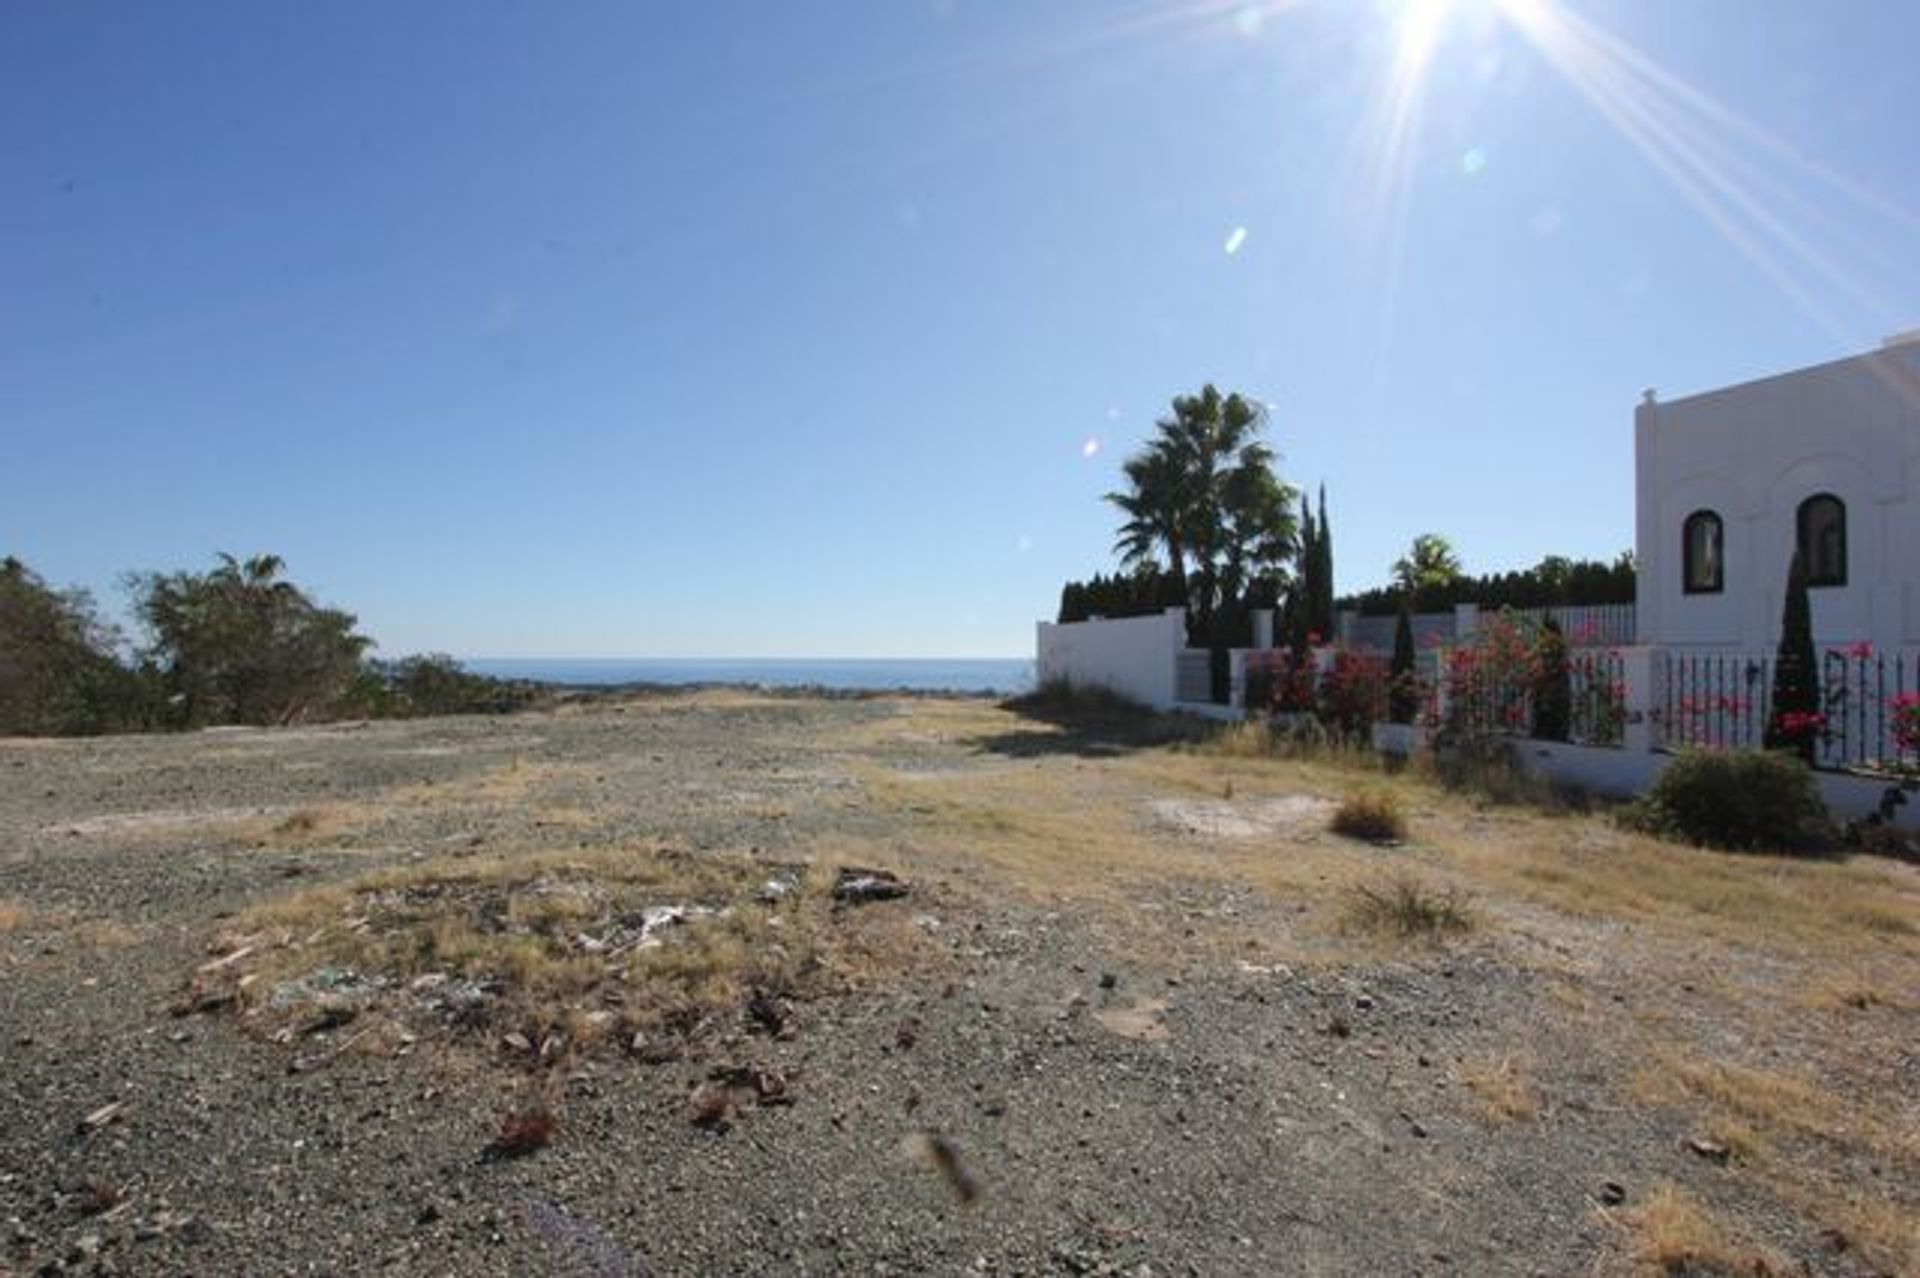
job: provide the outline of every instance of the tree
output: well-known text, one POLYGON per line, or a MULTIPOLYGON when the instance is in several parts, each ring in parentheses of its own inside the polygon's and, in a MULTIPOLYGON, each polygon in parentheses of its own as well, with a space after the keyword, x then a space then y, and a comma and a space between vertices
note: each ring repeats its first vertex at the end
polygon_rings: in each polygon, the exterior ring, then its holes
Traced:
POLYGON ((1398 616, 1389 673, 1389 720, 1401 724, 1413 723, 1418 710, 1419 696, 1415 646, 1409 609, 1403 607, 1398 616))
POLYGON ((99 620, 91 596, 83 590, 55 591, 18 559, 10 556, 0 561, 0 733, 28 735, 86 734, 133 726, 140 720, 138 678, 115 657, 118 634, 99 620))
POLYGON ((1310 637, 1318 632, 1315 623, 1315 574, 1317 559, 1318 527, 1306 496, 1302 493, 1300 501, 1294 575, 1291 589, 1288 593, 1284 619, 1284 633, 1289 647, 1297 650, 1310 647, 1310 637))
POLYGON ((1222 641, 1220 620, 1238 618, 1247 587, 1257 579, 1281 573, 1295 546, 1295 526, 1289 509, 1294 491, 1275 474, 1273 451, 1259 438, 1265 414, 1256 402, 1206 385, 1198 395, 1175 397, 1171 415, 1156 423, 1157 435, 1123 465, 1128 490, 1107 495, 1125 516, 1115 548, 1128 563, 1149 562, 1164 553, 1167 570, 1184 583, 1192 636, 1204 644, 1222 641))
POLYGON ((1556 621, 1549 617, 1541 627, 1537 641, 1537 653, 1533 690, 1533 736, 1541 740, 1565 742, 1570 736, 1572 712, 1572 685, 1570 653, 1565 636, 1556 621))
POLYGON ((1550 555, 1545 557, 1532 569, 1531 574, 1553 604, 1564 604, 1573 577, 1574 563, 1564 556, 1550 555))
POLYGON ((211 573, 148 574, 130 579, 134 610, 148 632, 147 658, 158 668, 183 723, 282 723, 330 715, 348 700, 359 676, 361 659, 373 642, 355 632, 356 618, 343 611, 321 607, 281 574, 285 564, 278 556, 260 554, 243 562, 223 553, 211 573))
POLYGON ((1192 518, 1193 495, 1190 491, 1187 468, 1173 440, 1162 436, 1123 463, 1122 470, 1128 482, 1128 490, 1108 494, 1106 500, 1119 507, 1127 517, 1121 526, 1115 548, 1125 565, 1158 564, 1158 554, 1164 550, 1167 572, 1184 583, 1186 572, 1186 534, 1192 518))
POLYGON ((1329 518, 1327 513, 1324 483, 1319 488, 1318 512, 1311 564, 1313 575, 1310 597, 1312 608, 1312 628, 1330 642, 1336 628, 1332 544, 1329 518))
POLYGON ((1433 533, 1423 533, 1414 539, 1407 554, 1394 563, 1392 571, 1401 590, 1410 596, 1417 597, 1427 592, 1444 589, 1462 577, 1461 564, 1450 543, 1444 536, 1433 533))
POLYGON ((1824 723, 1820 711, 1820 697, 1807 582, 1802 558, 1797 550, 1790 562, 1780 639, 1775 664, 1772 706, 1762 741, 1767 749, 1793 751, 1809 764, 1815 762, 1816 744, 1824 723))

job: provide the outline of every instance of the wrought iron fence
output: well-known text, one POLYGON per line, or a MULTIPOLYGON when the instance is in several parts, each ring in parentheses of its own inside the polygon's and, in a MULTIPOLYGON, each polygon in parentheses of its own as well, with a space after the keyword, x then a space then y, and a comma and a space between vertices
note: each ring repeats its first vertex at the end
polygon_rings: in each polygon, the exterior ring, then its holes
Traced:
POLYGON ((1623 746, 1627 715, 1624 659, 1614 650, 1593 649, 1568 652, 1563 683, 1535 665, 1516 666, 1478 661, 1448 660, 1438 690, 1444 705, 1436 704, 1434 716, 1455 730, 1477 734, 1499 734, 1604 747, 1623 746))
POLYGON ((1772 706, 1781 657, 1663 652, 1660 703, 1654 711, 1660 742, 1668 747, 1762 748, 1770 742, 1769 727, 1785 728, 1789 738, 1797 732, 1810 740, 1815 766, 1832 769, 1894 770, 1920 763, 1920 654, 1879 652, 1861 645, 1825 651, 1817 661, 1815 711, 1776 718, 1772 706))
POLYGON ((1183 649, 1176 654, 1175 682, 1176 686, 1175 695, 1178 701, 1193 703, 1205 703, 1213 700, 1211 654, 1205 649, 1183 649))
POLYGON ((1624 661, 1616 651, 1574 651, 1569 660, 1570 704, 1568 740, 1578 744, 1615 747, 1622 745, 1627 714, 1624 661))

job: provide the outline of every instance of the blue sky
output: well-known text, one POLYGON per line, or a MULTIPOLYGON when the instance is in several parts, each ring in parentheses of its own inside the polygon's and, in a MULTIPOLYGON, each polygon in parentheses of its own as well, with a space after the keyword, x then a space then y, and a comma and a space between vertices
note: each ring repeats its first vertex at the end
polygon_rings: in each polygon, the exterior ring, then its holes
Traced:
POLYGON ((298 582, 358 615, 388 654, 435 648, 469 656, 1024 654, 1064 579, 1111 568, 1112 515, 1099 499, 1170 397, 1210 381, 1272 402, 1271 432, 1289 480, 1328 487, 1340 589, 1375 585, 1416 532, 1446 533, 1474 571, 1526 565, 1549 553, 1609 557, 1632 542, 1631 410, 1644 386, 1676 395, 1855 352, 1920 321, 1920 182, 1909 123, 1920 116, 1920 5, 1721 1, 1561 4, 1548 0, 1302 0, 1293 4, 888 2, 795 5, 749 4, 14 4, 0 50, 0 549, 117 607, 123 570, 207 565, 214 551, 281 553, 298 582))

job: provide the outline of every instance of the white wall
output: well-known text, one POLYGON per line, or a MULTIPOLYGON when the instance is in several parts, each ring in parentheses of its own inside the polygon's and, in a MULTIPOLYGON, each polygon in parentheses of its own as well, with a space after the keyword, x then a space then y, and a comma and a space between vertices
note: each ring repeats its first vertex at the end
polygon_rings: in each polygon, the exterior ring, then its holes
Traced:
POLYGON ((1037 625, 1037 676, 1041 683, 1059 679, 1078 686, 1103 687, 1160 710, 1175 707, 1175 656, 1186 644, 1185 610, 1174 606, 1160 615, 1058 624, 1042 622, 1037 625))
MULTIPOLYGON (((1530 770, 1549 779, 1607 797, 1630 798, 1644 792, 1677 756, 1670 754, 1525 740, 1515 742, 1519 760, 1530 770)), ((1823 771, 1814 774, 1822 798, 1832 818, 1840 822, 1863 819, 1875 812, 1888 787, 1889 781, 1823 771)), ((1908 804, 1895 810, 1894 825, 1906 829, 1920 829, 1920 795, 1910 795, 1908 804)))
POLYGON ((1818 492, 1832 492, 1847 505, 1848 584, 1811 590, 1816 642, 1826 646, 1866 640, 1885 650, 1920 641, 1920 342, 1895 347, 1666 403, 1644 402, 1636 412, 1636 535, 1639 570, 1639 642, 1760 652, 1776 645, 1799 503, 1818 492), (1724 592, 1688 596, 1682 588, 1682 523, 1690 513, 1705 508, 1720 514, 1724 529, 1724 592))

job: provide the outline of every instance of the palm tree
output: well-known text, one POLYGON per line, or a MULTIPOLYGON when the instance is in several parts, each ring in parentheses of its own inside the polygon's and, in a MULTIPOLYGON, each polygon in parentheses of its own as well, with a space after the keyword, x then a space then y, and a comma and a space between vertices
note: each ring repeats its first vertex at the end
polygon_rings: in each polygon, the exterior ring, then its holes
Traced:
POLYGON ((1195 637, 1212 640, 1215 616, 1223 606, 1235 602, 1255 579, 1279 574, 1294 548, 1293 490, 1275 475, 1273 450, 1258 438, 1266 417, 1257 402, 1206 385, 1198 395, 1175 397, 1171 415, 1156 423, 1157 436, 1122 466, 1130 488, 1107 496, 1126 515, 1115 548, 1130 563, 1150 562, 1163 549, 1170 573, 1186 582, 1195 637))
POLYGON ((1407 554, 1393 564, 1393 573, 1401 589, 1411 596, 1416 596, 1425 591, 1450 585, 1462 576, 1461 564, 1450 543, 1443 535, 1425 532, 1415 538, 1407 554))
POLYGON ((1164 547, 1169 574, 1184 584, 1185 576, 1185 518, 1184 465, 1168 440, 1158 438, 1122 465, 1130 489, 1107 494, 1105 499, 1120 508, 1126 516, 1114 548, 1128 567, 1158 563, 1156 552, 1164 547))

